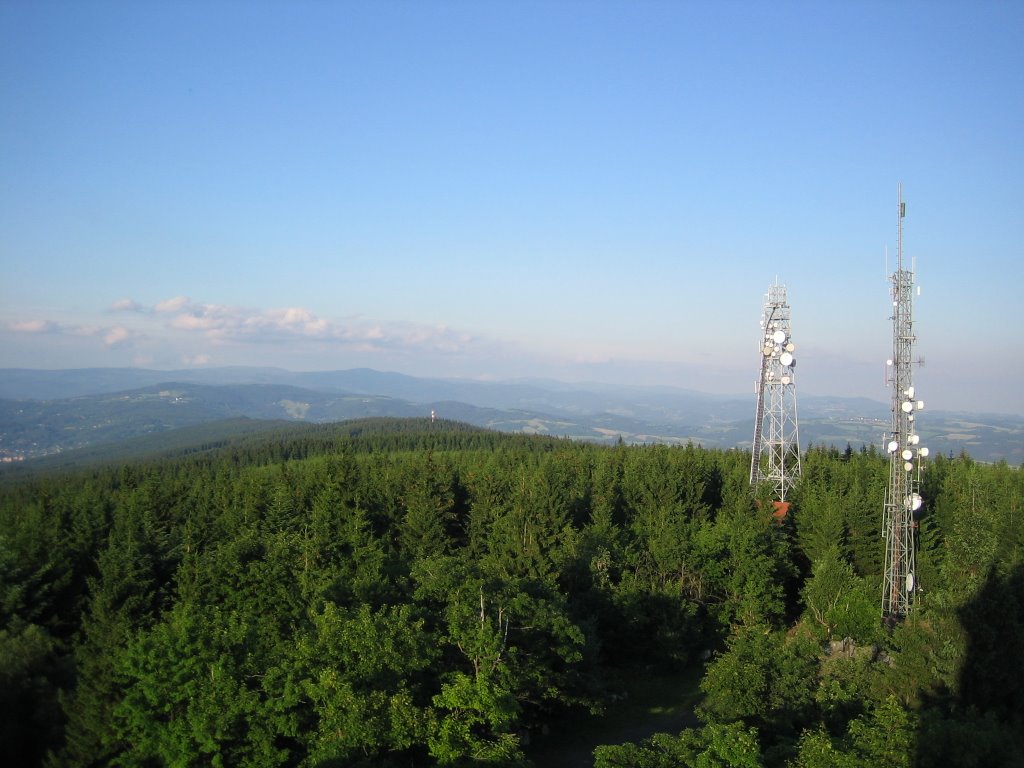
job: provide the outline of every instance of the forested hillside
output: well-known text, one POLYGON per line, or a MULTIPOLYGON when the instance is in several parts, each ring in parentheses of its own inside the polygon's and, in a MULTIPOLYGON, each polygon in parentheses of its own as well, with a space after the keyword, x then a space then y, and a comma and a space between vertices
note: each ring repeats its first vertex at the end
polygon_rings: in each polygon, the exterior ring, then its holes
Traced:
POLYGON ((532 747, 556 737, 565 718, 614 706, 624 680, 657 676, 707 662, 697 714, 704 726, 628 744, 597 747, 596 766, 991 766, 1024 764, 1024 544, 1021 472, 1012 466, 938 457, 924 473, 918 608, 908 620, 889 630, 880 625, 881 513, 888 461, 873 451, 810 450, 790 515, 780 522, 748 486, 750 453, 689 447, 599 445, 482 431, 449 422, 374 420, 319 428, 271 440, 258 436, 162 459, 0 479, 0 753, 24 766, 388 766, 529 765, 532 747))

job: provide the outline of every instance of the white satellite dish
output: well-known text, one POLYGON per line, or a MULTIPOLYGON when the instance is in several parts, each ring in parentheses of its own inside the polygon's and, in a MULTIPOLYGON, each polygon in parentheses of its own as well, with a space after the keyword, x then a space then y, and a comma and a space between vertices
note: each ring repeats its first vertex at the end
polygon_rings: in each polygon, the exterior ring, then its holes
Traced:
POLYGON ((918 400, 916 404, 918 410, 923 410, 924 406, 924 404, 923 400, 918 400))
POLYGON ((919 455, 923 458, 928 456, 929 454, 929 449, 926 447, 922 447, 919 451, 919 455))
POLYGON ((905 471, 910 472, 913 468, 913 464, 909 461, 904 463, 904 467, 905 471))
POLYGON ((920 439, 919 435, 914 434, 914 435, 909 436, 909 442, 911 445, 915 445, 919 443, 920 439))
POLYGON ((901 407, 903 412, 907 413, 911 413, 914 407, 913 403, 909 401, 904 401, 901 407))
POLYGON ((784 331, 780 329, 775 331, 772 338, 775 342, 780 345, 786 341, 786 335, 784 331))
POLYGON ((781 382, 784 386, 789 384, 791 380, 789 376, 784 374, 781 378, 781 382))
POLYGON ((923 499, 920 495, 915 493, 911 498, 911 510, 916 511, 920 509, 923 503, 923 499))
POLYGON ((909 449, 904 449, 901 455, 905 461, 910 461, 913 457, 913 452, 909 449))
POLYGON ((793 364, 793 355, 789 352, 783 352, 780 357, 781 364, 788 367, 793 364))
POLYGON ((791 353, 795 351, 795 345, 790 341, 785 345, 785 349, 786 351, 791 353))
POLYGON ((908 397, 912 399, 914 397, 915 391, 913 386, 910 386, 906 391, 905 393, 908 397))
POLYGON ((914 588, 914 576, 912 572, 908 572, 906 579, 906 592, 912 592, 914 588))
POLYGON ((897 441, 893 440, 888 443, 887 449, 889 453, 893 453, 897 450, 899 446, 897 441))

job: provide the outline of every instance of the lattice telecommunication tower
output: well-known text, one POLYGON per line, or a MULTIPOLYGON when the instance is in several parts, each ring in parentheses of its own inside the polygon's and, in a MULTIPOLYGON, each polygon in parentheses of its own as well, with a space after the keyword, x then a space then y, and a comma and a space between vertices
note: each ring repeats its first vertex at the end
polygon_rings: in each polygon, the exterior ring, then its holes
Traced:
POLYGON ((761 367, 758 383, 750 482, 754 486, 768 481, 774 486, 777 502, 784 502, 800 475, 801 465, 795 379, 795 346, 792 339, 790 308, 787 302, 785 286, 775 283, 766 294, 761 326, 762 332, 760 346, 761 367))
POLYGON ((897 270, 891 275, 893 345, 891 358, 887 360, 887 379, 892 389, 892 419, 886 447, 890 460, 889 481, 884 502, 883 529, 886 550, 883 580, 882 617, 891 622, 907 615, 911 609, 918 586, 915 582, 917 517, 924 502, 919 492, 922 461, 928 454, 928 449, 920 444, 920 438, 916 431, 915 413, 925 408, 923 401, 917 399, 912 377, 914 334, 912 312, 914 269, 906 269, 902 250, 902 233, 905 208, 900 185, 898 200, 897 270))

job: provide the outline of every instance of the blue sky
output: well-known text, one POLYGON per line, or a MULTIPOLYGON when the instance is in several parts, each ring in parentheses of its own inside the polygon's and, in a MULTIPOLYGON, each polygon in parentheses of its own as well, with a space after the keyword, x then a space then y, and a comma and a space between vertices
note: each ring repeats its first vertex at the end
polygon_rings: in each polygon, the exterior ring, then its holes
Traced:
POLYGON ((1019 3, 489 2, 297 2, 55 3, 2 0, 0 15, 0 367, 274 365, 299 371, 367 367, 419 375, 495 378, 548 376, 570 381, 655 384, 738 394, 754 391, 762 297, 776 278, 788 288, 798 360, 798 392, 888 398, 883 369, 891 347, 888 269, 894 268, 898 183, 907 203, 903 250, 917 265, 918 391, 931 407, 1024 413, 1024 347, 1019 295, 1024 285, 1024 5, 1019 3))

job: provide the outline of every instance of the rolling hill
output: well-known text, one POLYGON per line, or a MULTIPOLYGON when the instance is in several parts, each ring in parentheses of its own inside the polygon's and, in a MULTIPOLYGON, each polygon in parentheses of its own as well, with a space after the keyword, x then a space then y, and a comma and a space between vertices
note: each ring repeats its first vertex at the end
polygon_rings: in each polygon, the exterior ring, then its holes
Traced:
MULTIPOLYGON (((124 441, 202 424, 243 419, 290 423, 321 423, 376 416, 415 417, 437 416, 502 431, 544 434, 601 442, 697 443, 707 447, 749 449, 753 430, 753 396, 722 396, 666 387, 619 387, 540 380, 488 382, 420 378, 365 369, 300 373, 270 368, 221 368, 169 372, 140 369, 0 370, 0 459, 19 460, 124 441)), ((1024 463, 1024 419, 1014 416, 931 412, 921 422, 922 438, 935 451, 959 453, 963 449, 978 460, 1024 463)), ((880 445, 889 423, 888 405, 868 399, 800 396, 801 445, 880 445)))

